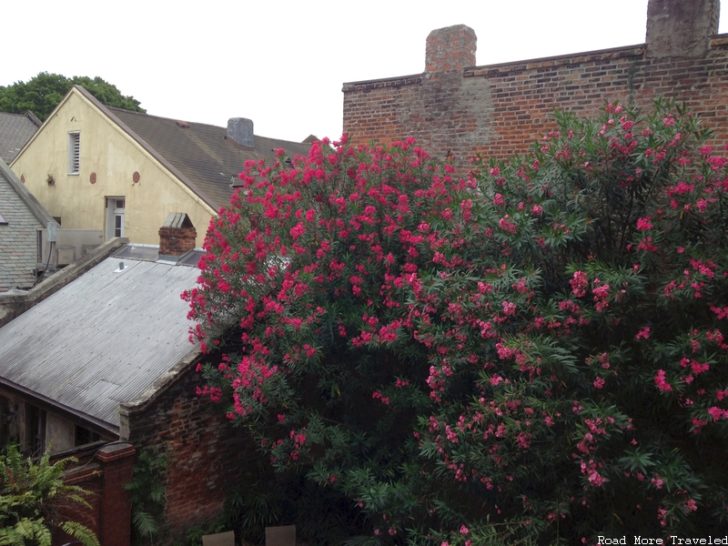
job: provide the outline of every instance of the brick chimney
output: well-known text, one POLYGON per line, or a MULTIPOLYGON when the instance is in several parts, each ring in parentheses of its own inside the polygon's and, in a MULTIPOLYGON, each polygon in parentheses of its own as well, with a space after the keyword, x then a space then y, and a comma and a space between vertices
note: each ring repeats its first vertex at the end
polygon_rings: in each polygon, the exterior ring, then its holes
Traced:
POLYGON ((227 126, 227 138, 231 139, 240 145, 251 148, 255 147, 254 130, 254 125, 252 120, 245 118, 229 118, 227 126))
POLYGON ((169 259, 174 260, 178 257, 195 248, 195 244, 197 233, 191 221, 186 213, 170 213, 162 226, 159 230, 160 243, 159 252, 159 259, 169 259))
POLYGON ((709 50, 711 36, 718 32, 720 4, 720 0, 648 0, 646 34, 647 54, 651 57, 675 57, 692 58, 705 56, 709 50))
POLYGON ((428 35, 426 43, 426 73, 461 71, 464 67, 475 66, 476 62, 476 44, 477 40, 474 30, 465 25, 457 25, 434 30, 428 35))

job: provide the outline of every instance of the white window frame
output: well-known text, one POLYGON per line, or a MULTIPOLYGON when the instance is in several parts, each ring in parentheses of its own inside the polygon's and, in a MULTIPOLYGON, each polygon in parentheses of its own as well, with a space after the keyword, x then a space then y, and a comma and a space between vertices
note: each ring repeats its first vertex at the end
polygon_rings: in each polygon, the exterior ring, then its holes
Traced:
POLYGON ((107 196, 105 199, 105 231, 106 241, 117 237, 125 237, 125 210, 126 198, 123 196, 107 196))
POLYGON ((80 132, 68 132, 68 165, 69 175, 80 175, 80 132))

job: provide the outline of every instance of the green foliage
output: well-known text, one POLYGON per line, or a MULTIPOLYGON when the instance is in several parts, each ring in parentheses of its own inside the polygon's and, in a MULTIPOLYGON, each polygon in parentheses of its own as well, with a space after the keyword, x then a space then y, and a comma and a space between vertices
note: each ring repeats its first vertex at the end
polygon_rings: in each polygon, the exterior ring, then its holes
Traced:
POLYGON ((74 459, 67 458, 51 464, 49 454, 45 453, 38 461, 23 457, 16 445, 10 445, 5 453, 0 456, 0 545, 15 546, 51 546, 52 532, 61 530, 85 546, 99 546, 98 540, 93 532, 79 523, 62 519, 58 509, 61 504, 77 504, 88 507, 87 492, 80 487, 65 484, 63 477, 64 469, 74 459))
POLYGON ((134 468, 132 479, 125 487, 130 494, 132 506, 132 518, 133 540, 134 544, 155 544, 162 535, 166 500, 165 478, 167 465, 167 460, 165 455, 151 449, 144 449, 139 452, 134 468))
POLYGON ((76 76, 69 78, 59 74, 42 72, 26 82, 20 81, 8 86, 0 86, 0 112, 20 113, 31 111, 43 121, 45 120, 75 84, 82 86, 101 102, 106 105, 134 111, 145 112, 140 106, 139 101, 130 96, 124 96, 115 85, 109 83, 99 77, 90 78, 83 76, 76 76))
MULTIPOLYGON (((460 179, 409 141, 374 148, 316 142, 306 158, 281 158, 272 166, 250 161, 241 175, 242 187, 208 230, 199 287, 185 295, 199 324, 195 332, 210 360, 202 369, 201 395, 225 404, 227 415, 252 433, 280 476, 330 492, 325 501, 343 529, 381 544, 571 544, 594 541, 597 535, 718 533, 728 525, 728 482, 721 458, 728 445, 728 160, 703 143, 707 135, 696 119, 671 102, 658 102, 648 114, 610 104, 592 120, 558 114, 557 125, 527 156, 479 164, 474 175, 460 179)), ((339 540, 333 528, 316 543, 339 540)))

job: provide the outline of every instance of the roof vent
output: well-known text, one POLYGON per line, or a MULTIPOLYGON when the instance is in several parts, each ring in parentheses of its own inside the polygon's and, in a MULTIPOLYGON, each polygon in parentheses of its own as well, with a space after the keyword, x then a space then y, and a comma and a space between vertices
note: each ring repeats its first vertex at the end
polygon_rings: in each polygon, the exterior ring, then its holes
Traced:
POLYGON ((227 137, 233 140, 240 145, 251 148, 255 147, 254 134, 254 125, 252 120, 245 118, 229 118, 227 126, 227 137))
POLYGON ((121 260, 118 264, 117 268, 114 271, 114 273, 118 273, 122 272, 125 268, 125 263, 122 261, 121 260))

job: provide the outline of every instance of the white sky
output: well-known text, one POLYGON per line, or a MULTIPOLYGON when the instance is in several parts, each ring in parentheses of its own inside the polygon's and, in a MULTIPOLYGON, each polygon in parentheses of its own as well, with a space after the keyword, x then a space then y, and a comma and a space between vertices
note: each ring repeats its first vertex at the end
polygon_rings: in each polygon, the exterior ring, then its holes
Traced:
MULTIPOLYGON (((175 0, 127 0, 113 3, 106 0, 16 0, 3 4, 0 37, 0 86, 28 80, 42 71, 72 76, 98 76, 118 87, 123 94, 135 97, 150 114, 225 127, 229 117, 248 117, 254 120, 256 135, 300 141, 309 135, 339 137, 342 130, 342 83, 421 73, 425 63, 425 40, 430 30, 461 23, 474 29, 478 38, 477 65, 644 43, 647 0, 383 0, 316 2, 300 0, 175 0)), ((728 16, 721 16, 720 32, 728 32, 728 16)))

